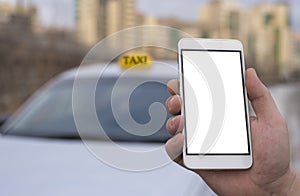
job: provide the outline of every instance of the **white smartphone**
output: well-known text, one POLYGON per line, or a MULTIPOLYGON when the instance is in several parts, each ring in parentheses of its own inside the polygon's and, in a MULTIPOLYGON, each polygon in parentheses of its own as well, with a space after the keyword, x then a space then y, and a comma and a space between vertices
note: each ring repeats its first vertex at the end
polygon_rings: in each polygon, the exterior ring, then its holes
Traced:
POLYGON ((183 153, 184 164, 189 168, 194 169, 246 169, 252 166, 252 153, 247 94, 245 86, 245 69, 242 44, 239 40, 204 39, 184 38, 179 41, 178 45, 180 81, 180 93, 182 101, 182 114, 184 117, 184 127, 183 131, 185 138, 183 153))

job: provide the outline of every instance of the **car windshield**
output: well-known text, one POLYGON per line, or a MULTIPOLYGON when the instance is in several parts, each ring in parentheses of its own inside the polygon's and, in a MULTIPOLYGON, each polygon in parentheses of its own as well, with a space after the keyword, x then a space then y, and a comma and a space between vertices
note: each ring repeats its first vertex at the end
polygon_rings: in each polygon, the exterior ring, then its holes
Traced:
MULTIPOLYGON (((55 84, 38 94, 13 120, 5 134, 15 135, 43 137, 66 138, 80 138, 75 124, 72 107, 72 97, 73 79, 55 84)), ((163 124, 160 130, 149 136, 139 136, 129 133, 120 127, 116 120, 112 111, 111 102, 111 97, 114 86, 116 82, 117 78, 102 78, 97 85, 95 93, 95 103, 98 119, 106 134, 111 140, 134 141, 141 141, 162 142, 167 140, 170 136, 167 132, 163 124)), ((144 124, 150 121, 149 108, 152 103, 158 102, 163 104, 169 95, 164 84, 157 82, 146 82, 135 88, 130 96, 129 103, 129 111, 132 117, 137 123, 144 124)), ((84 138, 95 139, 104 139, 103 135, 99 136, 99 132, 89 129, 89 118, 83 120, 88 131, 84 134, 84 138)), ((122 101, 122 98, 133 83, 131 78, 127 78, 125 82, 122 82, 120 89, 125 89, 117 92, 118 101, 122 101)), ((80 93, 84 94, 90 86, 89 79, 81 79, 79 87, 80 93)), ((128 115, 127 111, 119 115, 128 115)))

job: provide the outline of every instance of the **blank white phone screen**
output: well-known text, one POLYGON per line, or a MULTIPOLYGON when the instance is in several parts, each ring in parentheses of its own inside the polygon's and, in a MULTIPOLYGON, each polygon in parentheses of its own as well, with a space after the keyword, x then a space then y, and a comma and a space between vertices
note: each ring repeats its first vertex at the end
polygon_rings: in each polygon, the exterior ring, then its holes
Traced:
POLYGON ((198 155, 202 154, 209 155, 249 155, 250 153, 248 132, 246 106, 246 101, 245 96, 242 64, 241 51, 225 51, 211 50, 207 51, 199 50, 182 50, 183 91, 184 96, 185 128, 186 140, 187 146, 186 153, 192 155, 198 155), (218 132, 217 136, 211 144, 209 149, 203 150, 202 145, 208 132, 210 123, 216 123, 211 121, 213 109, 213 104, 211 91, 205 75, 195 66, 203 64, 206 66, 215 66, 217 69, 223 83, 225 97, 219 97, 219 99, 225 99, 225 113, 220 130, 212 130, 218 132), (194 111, 198 111, 197 120, 197 126, 191 125, 195 120, 194 111))

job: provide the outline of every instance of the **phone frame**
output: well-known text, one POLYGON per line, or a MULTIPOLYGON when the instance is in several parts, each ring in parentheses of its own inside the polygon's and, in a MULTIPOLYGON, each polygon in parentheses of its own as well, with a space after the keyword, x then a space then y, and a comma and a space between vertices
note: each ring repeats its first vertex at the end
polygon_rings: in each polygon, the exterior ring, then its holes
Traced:
POLYGON ((187 147, 186 140, 187 140, 186 135, 185 122, 183 129, 184 138, 183 153, 183 161, 185 166, 192 169, 247 169, 251 167, 253 162, 252 153, 252 147, 250 125, 249 117, 247 93, 245 83, 245 65, 243 49, 242 43, 240 41, 231 39, 212 39, 190 38, 182 38, 178 43, 178 58, 179 68, 180 82, 179 88, 181 99, 182 99, 181 112, 184 116, 185 112, 185 108, 183 92, 184 87, 183 80, 183 71, 182 50, 209 50, 232 51, 240 51, 242 64, 242 77, 244 97, 245 107, 245 114, 247 127, 248 141, 249 154, 238 154, 234 155, 228 154, 227 155, 223 154, 218 155, 192 154, 194 155, 187 154, 186 145, 187 147))

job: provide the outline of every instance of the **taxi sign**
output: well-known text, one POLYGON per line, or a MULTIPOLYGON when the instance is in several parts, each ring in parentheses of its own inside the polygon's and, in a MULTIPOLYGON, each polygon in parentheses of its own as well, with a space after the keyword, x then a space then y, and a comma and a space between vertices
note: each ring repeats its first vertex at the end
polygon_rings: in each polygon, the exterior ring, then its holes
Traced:
POLYGON ((125 53, 120 57, 118 62, 119 62, 120 67, 127 69, 132 67, 143 68, 147 68, 151 67, 152 63, 152 59, 150 55, 146 53, 125 53))

